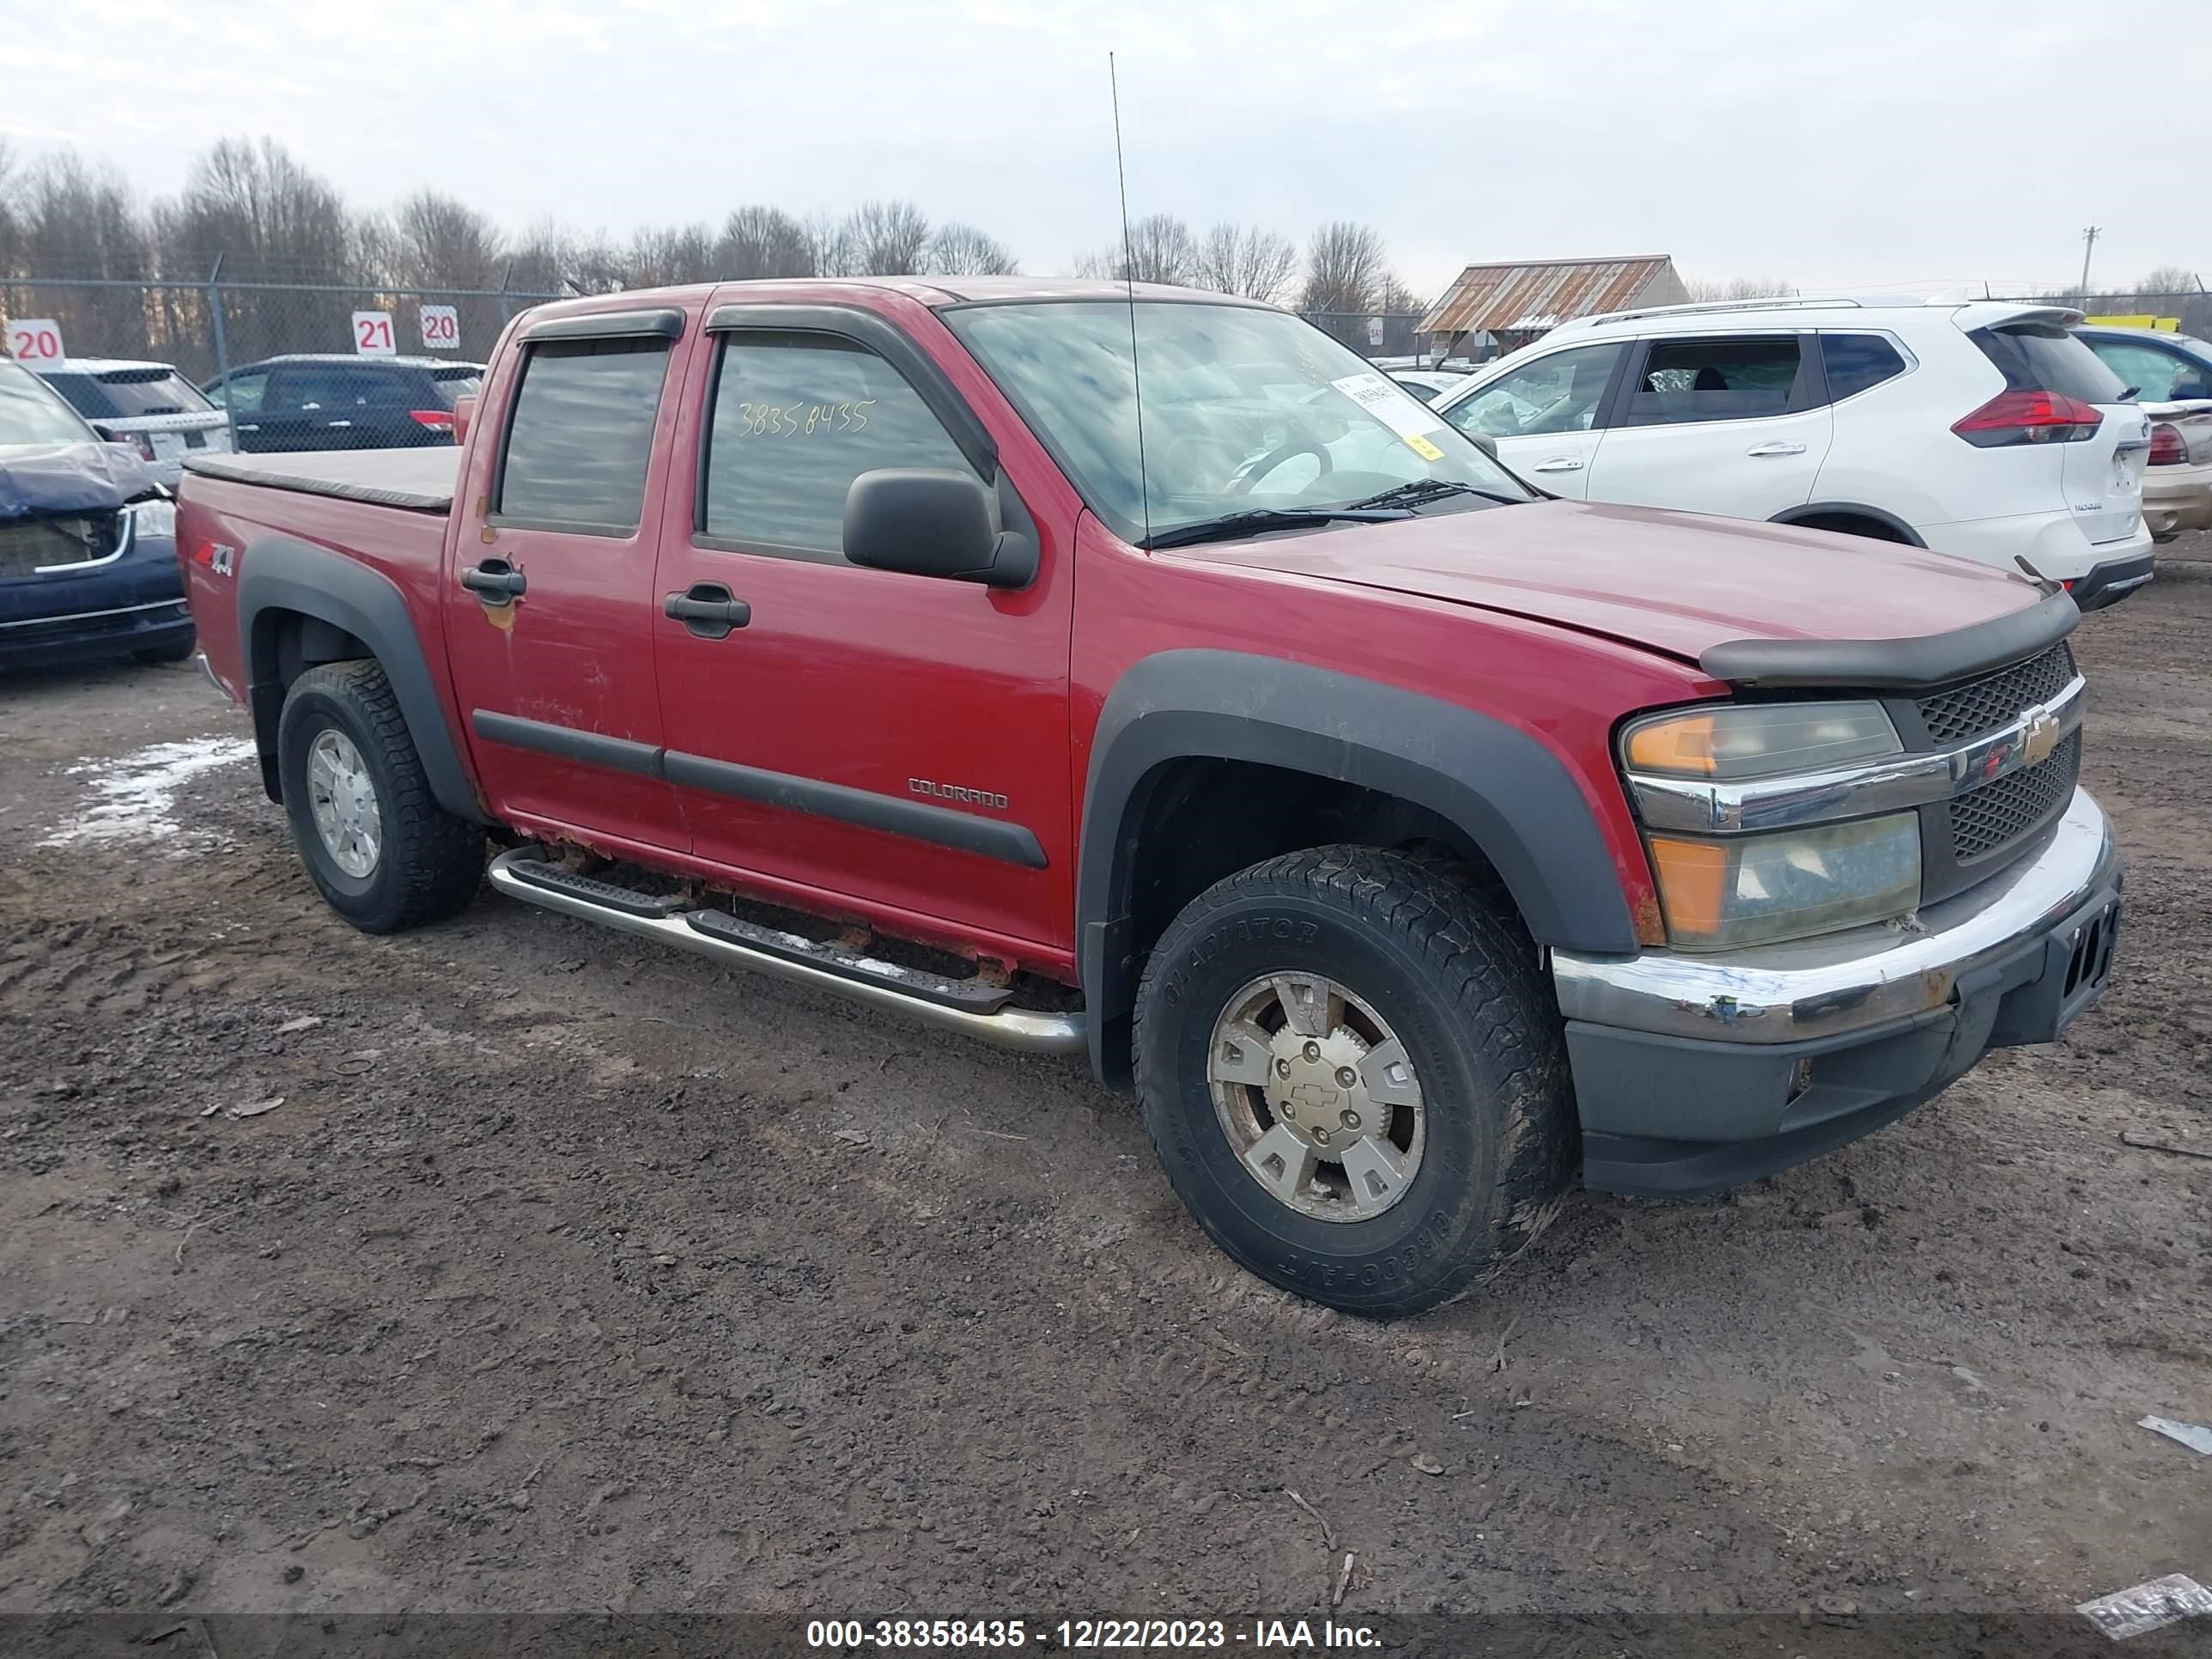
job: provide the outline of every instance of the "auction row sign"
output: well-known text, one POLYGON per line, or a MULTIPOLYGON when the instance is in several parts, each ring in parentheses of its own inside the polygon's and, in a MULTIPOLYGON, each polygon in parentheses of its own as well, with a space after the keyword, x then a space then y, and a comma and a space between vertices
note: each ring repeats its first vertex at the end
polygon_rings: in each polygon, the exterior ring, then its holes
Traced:
MULTIPOLYGON (((380 311, 358 311, 352 313, 352 333, 357 354, 390 356, 397 354, 393 319, 390 313, 380 311)), ((434 350, 459 350, 458 311, 453 306, 425 304, 419 307, 419 324, 423 348, 434 350)))

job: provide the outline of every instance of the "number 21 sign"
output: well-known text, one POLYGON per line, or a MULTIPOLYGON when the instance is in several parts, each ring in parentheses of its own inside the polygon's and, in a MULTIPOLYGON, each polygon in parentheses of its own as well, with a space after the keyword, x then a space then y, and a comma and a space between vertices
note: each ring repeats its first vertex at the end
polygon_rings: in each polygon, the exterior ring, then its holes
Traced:
POLYGON ((352 313, 352 331, 356 352, 362 355, 396 356, 392 317, 386 312, 358 311, 352 313))

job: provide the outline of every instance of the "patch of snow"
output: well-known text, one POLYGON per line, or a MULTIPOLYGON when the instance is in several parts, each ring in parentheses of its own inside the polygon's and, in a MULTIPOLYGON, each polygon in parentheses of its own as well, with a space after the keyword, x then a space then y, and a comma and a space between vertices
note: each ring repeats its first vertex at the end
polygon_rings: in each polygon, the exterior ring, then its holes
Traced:
POLYGON ((45 848, 130 841, 177 843, 185 840, 174 814, 178 793, 188 781, 204 772, 252 757, 256 752, 252 741, 231 738, 204 738, 155 744, 119 758, 87 763, 68 768, 68 775, 94 777, 86 803, 74 817, 37 843, 45 848))

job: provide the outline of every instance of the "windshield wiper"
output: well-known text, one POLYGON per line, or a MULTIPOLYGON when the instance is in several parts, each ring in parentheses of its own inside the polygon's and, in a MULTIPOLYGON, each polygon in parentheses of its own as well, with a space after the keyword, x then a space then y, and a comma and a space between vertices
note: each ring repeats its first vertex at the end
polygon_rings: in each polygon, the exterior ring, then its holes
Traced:
POLYGON ((1169 528, 1152 534, 1143 544, 1149 549, 1171 548, 1212 541, 1231 540, 1270 529, 1313 525, 1338 520, 1382 522, 1402 520, 1413 515, 1403 507, 1377 507, 1359 504, 1344 507, 1255 508, 1241 511, 1169 528))
POLYGON ((1410 481, 1348 505, 1355 509, 1391 506, 1407 506, 1455 494, 1473 494, 1501 504, 1522 504, 1523 499, 1455 480, 1427 478, 1410 481))

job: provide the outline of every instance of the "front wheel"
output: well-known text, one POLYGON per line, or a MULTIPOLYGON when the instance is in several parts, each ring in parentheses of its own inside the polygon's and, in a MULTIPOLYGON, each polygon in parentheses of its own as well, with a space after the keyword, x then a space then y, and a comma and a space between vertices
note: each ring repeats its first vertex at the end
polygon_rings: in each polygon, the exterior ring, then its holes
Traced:
POLYGON ((389 933, 441 919, 464 907, 482 881, 484 842, 482 828, 445 811, 434 799, 389 679, 374 659, 324 665, 303 672, 288 690, 278 727, 278 763, 282 793, 296 844, 311 878, 333 910, 365 932, 389 933))
POLYGON ((1167 928, 1144 970, 1133 1030, 1138 1086, 1148 1128, 1174 1187, 1196 1220, 1227 1254, 1261 1278, 1346 1312, 1382 1317, 1420 1312, 1494 1275, 1549 1224, 1571 1181, 1578 1146, 1559 1018, 1519 921, 1443 867, 1377 849, 1338 846, 1285 855, 1230 877, 1196 898, 1167 928))

